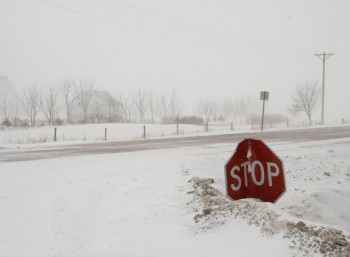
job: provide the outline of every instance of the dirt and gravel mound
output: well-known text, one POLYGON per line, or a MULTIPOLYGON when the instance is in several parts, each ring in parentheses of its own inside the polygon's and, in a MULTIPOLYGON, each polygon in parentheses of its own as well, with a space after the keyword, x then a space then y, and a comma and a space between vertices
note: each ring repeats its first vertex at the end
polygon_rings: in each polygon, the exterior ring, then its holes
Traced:
POLYGON ((243 220, 249 224, 257 226, 264 235, 271 236, 281 233, 285 239, 289 240, 291 248, 296 250, 303 256, 311 256, 315 254, 319 254, 323 256, 337 256, 342 257, 350 256, 350 236, 337 229, 319 225, 310 225, 299 219, 294 218, 286 219, 281 217, 282 211, 272 204, 249 200, 230 201, 219 191, 213 187, 215 181, 211 178, 202 178, 194 177, 189 180, 193 189, 187 193, 193 196, 187 206, 195 213, 194 218, 195 224, 194 226, 197 232, 205 231, 221 225, 234 218, 243 220))

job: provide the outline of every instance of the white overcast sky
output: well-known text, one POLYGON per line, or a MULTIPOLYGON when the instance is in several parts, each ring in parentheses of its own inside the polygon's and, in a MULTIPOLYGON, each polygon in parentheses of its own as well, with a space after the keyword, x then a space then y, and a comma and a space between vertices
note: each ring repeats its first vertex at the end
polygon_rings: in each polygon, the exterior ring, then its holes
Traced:
POLYGON ((270 91, 268 111, 285 113, 295 86, 303 84, 306 80, 322 82, 322 62, 313 54, 324 52, 336 54, 327 60, 326 73, 326 121, 350 119, 350 49, 350 0, 289 0, 253 0, 115 0, 0 0, 0 75, 7 76, 17 90, 32 84, 42 86, 60 81, 65 77, 94 79, 96 88, 114 93, 120 90, 144 89, 165 92, 177 89, 186 110, 191 109, 192 103, 200 100, 221 100, 248 95, 259 97, 260 90, 270 91))

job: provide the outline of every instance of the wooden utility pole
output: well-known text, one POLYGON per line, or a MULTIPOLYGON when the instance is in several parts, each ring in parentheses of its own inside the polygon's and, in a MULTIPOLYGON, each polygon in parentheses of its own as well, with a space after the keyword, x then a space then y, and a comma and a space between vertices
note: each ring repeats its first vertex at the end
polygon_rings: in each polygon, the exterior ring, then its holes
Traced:
POLYGON ((323 68, 322 85, 322 109, 321 120, 321 124, 324 124, 324 115, 325 97, 325 65, 326 61, 330 56, 334 55, 333 53, 329 54, 327 54, 324 52, 321 54, 315 54, 315 56, 317 56, 322 60, 323 64, 323 68))

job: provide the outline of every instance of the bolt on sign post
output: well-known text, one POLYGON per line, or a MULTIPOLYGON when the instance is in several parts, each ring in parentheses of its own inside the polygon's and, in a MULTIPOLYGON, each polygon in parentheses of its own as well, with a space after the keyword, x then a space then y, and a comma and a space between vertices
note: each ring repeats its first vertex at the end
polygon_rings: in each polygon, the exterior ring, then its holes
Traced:
POLYGON ((256 198, 266 202, 275 203, 286 191, 284 170, 282 161, 262 140, 246 139, 239 143, 234 153, 225 166, 226 190, 227 196, 233 200, 237 200, 247 198, 256 198))
POLYGON ((269 100, 269 92, 267 91, 261 91, 260 94, 260 100, 263 100, 263 105, 262 116, 261 127, 261 131, 263 131, 264 121, 264 113, 265 105, 265 101, 269 100))

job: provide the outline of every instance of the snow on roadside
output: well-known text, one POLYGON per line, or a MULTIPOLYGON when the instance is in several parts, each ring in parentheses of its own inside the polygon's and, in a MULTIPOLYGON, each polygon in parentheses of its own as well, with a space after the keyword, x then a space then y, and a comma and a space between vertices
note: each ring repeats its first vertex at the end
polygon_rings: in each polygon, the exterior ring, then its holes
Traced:
MULTIPOLYGON (((197 214, 193 217, 197 223, 198 229, 204 231, 225 223, 230 220, 232 216, 246 220, 250 224, 260 227, 262 232, 267 235, 272 235, 280 233, 291 240, 290 247, 302 252, 300 254, 309 256, 320 252, 325 256, 350 256, 350 239, 349 235, 350 227, 350 218, 348 214, 350 210, 349 190, 350 178, 350 161, 346 160, 349 155, 349 139, 299 143, 278 142, 270 143, 275 152, 279 153, 284 160, 286 170, 288 191, 277 204, 278 210, 273 205, 247 200, 233 202, 224 198, 224 179, 219 177, 214 178, 208 174, 206 179, 201 176, 191 180, 194 190, 188 192, 194 195, 193 200, 194 206, 193 211, 197 214), (306 199, 313 198, 313 202, 306 199)), ((236 148, 232 146, 232 151, 236 148)))
MULTIPOLYGON (((55 127, 51 126, 46 126, 30 128, 0 129, 0 150, 16 150, 24 148, 36 148, 57 147, 69 145, 105 142, 105 129, 107 129, 106 137, 107 141, 121 141, 138 140, 143 139, 144 126, 146 126, 146 139, 182 137, 202 136, 250 132, 254 132, 249 125, 235 125, 232 131, 230 125, 210 125, 208 133, 205 130, 205 126, 184 124, 179 124, 177 129, 177 124, 143 124, 121 123, 107 123, 105 124, 89 124, 71 125, 57 126, 56 142, 54 142, 54 131, 55 127)), ((281 127, 269 128, 268 131, 275 131, 301 129, 309 129, 321 127, 317 125, 313 125, 315 126, 282 128, 281 127)), ((347 126, 347 124, 338 125, 332 124, 331 127, 347 126)))
POLYGON ((0 256, 122 256, 233 256, 341 256, 348 256, 350 223, 349 219, 350 207, 349 189, 350 183, 350 139, 297 143, 279 142, 266 142, 284 161, 288 191, 276 205, 247 200, 231 202, 225 198, 224 165, 235 149, 236 144, 223 144, 114 154, 7 163, 0 163, 0 256))
MULTIPOLYGON (((289 150, 284 150, 281 156, 284 160, 286 168, 286 172, 290 181, 296 181, 288 186, 288 191, 294 193, 286 194, 278 203, 281 208, 287 211, 294 216, 312 220, 345 228, 348 232, 350 230, 349 202, 350 190, 349 184, 350 180, 350 162, 347 157, 350 156, 350 139, 329 140, 316 142, 310 142, 295 144, 289 144, 289 150)), ((286 149, 281 145, 276 147, 276 151, 280 151, 279 148, 286 149)))
MULTIPOLYGON (((179 135, 184 136, 190 136, 207 133, 205 130, 205 126, 184 124, 170 124, 145 124, 123 123, 108 123, 104 124, 91 124, 69 125, 59 126, 55 127, 51 126, 46 126, 30 128, 23 128, 0 130, 0 149, 2 148, 27 147, 36 144, 47 146, 54 144, 66 144, 92 142, 100 142, 105 140, 105 136, 108 141, 115 141, 138 140, 143 138, 144 126, 146 130, 146 138, 155 138, 170 137, 179 135), (54 143, 54 131, 56 127, 56 139, 58 141, 54 143)), ((230 132, 230 126, 219 126, 209 126, 209 134, 230 132)), ((246 130, 246 126, 234 128, 238 131, 246 130)))
POLYGON ((313 254, 321 253, 327 256, 347 256, 350 252, 350 237, 347 232, 321 225, 317 225, 307 222, 299 221, 282 212, 272 204, 258 202, 253 199, 249 200, 233 201, 228 200, 223 197, 220 192, 211 186, 215 181, 210 178, 205 179, 201 178, 194 178, 189 181, 193 183, 194 190, 188 193, 194 195, 191 205, 197 206, 192 210, 197 213, 193 218, 198 225, 198 231, 206 231, 212 229, 229 221, 232 216, 237 220, 243 220, 249 224, 260 228, 260 230, 264 235, 271 236, 278 234, 282 234, 282 236, 290 241, 289 245, 291 249, 297 249, 300 254, 309 256, 313 254))

